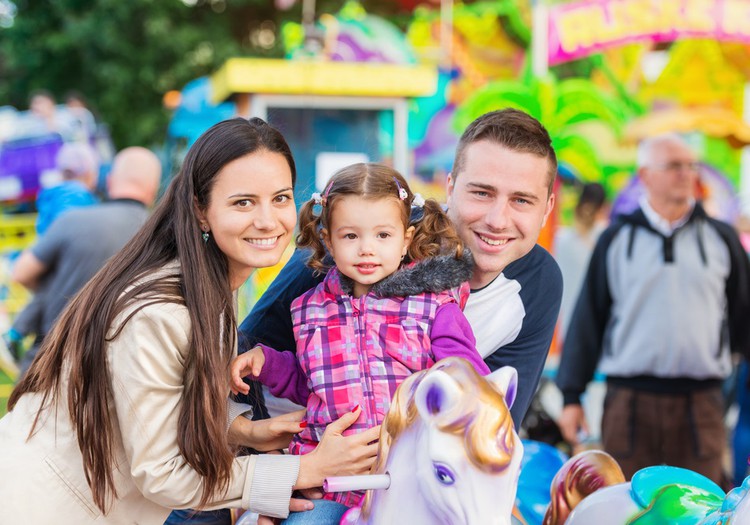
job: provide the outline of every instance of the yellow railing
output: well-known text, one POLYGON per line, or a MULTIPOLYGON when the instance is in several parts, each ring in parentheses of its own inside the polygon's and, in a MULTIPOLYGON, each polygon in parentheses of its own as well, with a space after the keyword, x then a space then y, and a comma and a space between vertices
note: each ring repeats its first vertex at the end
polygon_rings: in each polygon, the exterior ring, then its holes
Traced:
MULTIPOLYGON (((10 283, 10 271, 13 257, 32 243, 35 238, 35 214, 17 214, 13 215, 0 215, 0 334, 7 331, 16 315, 24 305, 28 302, 30 295, 26 289, 16 283, 10 283)), ((17 371, 12 362, 6 362, 7 352, 0 352, 0 415, 4 414, 7 398, 10 394, 17 371)), ((1 340, 0 344, 5 345, 1 340)))
MULTIPOLYGON (((15 215, 0 215, 0 305, 0 315, 4 315, 12 319, 28 301, 29 297, 28 291, 16 283, 10 283, 10 271, 12 258, 25 248, 31 245, 35 237, 35 226, 36 214, 19 214, 15 215)), ((6 328, 1 325, 5 321, 0 320, 0 329, 6 328)))
POLYGON ((35 228, 36 214, 15 214, 13 215, 0 215, 0 254, 6 254, 21 250, 30 245, 35 236, 35 228))

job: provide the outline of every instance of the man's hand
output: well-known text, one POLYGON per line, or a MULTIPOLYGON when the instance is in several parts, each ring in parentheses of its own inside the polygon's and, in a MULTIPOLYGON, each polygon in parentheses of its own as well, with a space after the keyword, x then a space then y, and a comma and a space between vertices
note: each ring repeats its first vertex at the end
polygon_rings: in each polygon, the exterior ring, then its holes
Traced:
MULTIPOLYGON (((290 512, 299 512, 311 510, 314 508, 314 504, 310 501, 306 499, 291 498, 289 508, 290 512)), ((258 515, 257 525, 275 525, 281 522, 281 519, 268 517, 269 516, 258 515)))
POLYGON ((568 404, 563 409, 558 424, 563 437, 569 444, 574 447, 579 444, 579 433, 582 432, 588 435, 589 430, 582 406, 579 404, 568 404))
POLYGON ((265 357, 261 348, 256 346, 252 349, 234 358, 231 365, 231 390, 236 395, 240 393, 245 394, 249 394, 249 386, 243 381, 243 377, 250 375, 253 377, 259 377, 265 362, 265 357))
POLYGON ((282 449, 288 446, 294 434, 298 433, 307 425, 303 420, 306 410, 302 409, 297 411, 267 419, 255 421, 249 420, 243 417, 237 417, 230 427, 228 438, 230 443, 252 448, 260 452, 282 449))

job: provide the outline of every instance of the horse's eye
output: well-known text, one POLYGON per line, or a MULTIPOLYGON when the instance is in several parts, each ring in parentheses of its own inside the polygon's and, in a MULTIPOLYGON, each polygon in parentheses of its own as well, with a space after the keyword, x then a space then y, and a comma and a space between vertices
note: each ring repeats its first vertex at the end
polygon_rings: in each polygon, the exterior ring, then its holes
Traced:
POLYGON ((446 466, 442 464, 434 464, 433 468, 436 479, 442 484, 447 485, 453 485, 455 481, 455 476, 451 470, 446 466))

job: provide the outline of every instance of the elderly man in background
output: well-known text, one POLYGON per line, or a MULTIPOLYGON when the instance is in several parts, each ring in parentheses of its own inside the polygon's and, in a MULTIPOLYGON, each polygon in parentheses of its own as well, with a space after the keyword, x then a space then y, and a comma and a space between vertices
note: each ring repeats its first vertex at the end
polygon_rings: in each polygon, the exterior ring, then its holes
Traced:
POLYGON ((663 135, 642 142, 638 154, 638 174, 647 192, 636 211, 619 219, 599 237, 566 335, 557 378, 565 403, 559 424, 566 440, 575 445, 588 429, 579 398, 598 367, 608 380, 602 423, 602 447, 617 460, 628 478, 643 467, 664 464, 686 468, 703 474, 718 483, 723 480, 722 455, 726 442, 721 384, 731 371, 730 352, 747 352, 750 333, 750 263, 732 226, 709 217, 694 196, 700 171, 695 155, 678 135, 663 135))

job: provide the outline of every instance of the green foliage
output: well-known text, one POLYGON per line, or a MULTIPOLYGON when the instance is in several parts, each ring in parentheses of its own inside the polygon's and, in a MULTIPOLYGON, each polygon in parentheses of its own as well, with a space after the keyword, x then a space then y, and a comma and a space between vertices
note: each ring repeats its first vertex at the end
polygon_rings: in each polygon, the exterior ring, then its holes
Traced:
MULTIPOLYGON (((83 93, 100 117, 110 125, 112 135, 118 149, 132 144, 151 145, 163 141, 169 114, 162 106, 163 93, 173 89, 181 89, 188 80, 213 72, 226 58, 248 52, 232 32, 234 13, 242 13, 249 7, 268 2, 241 0, 183 2, 179 0, 19 0, 14 24, 8 28, 0 28, 0 93, 0 105, 9 104, 21 109, 28 107, 28 94, 35 89, 48 89, 61 98, 67 90, 75 89, 83 93)), ((252 25, 246 18, 246 29, 252 25)))
MULTIPOLYGON (((260 56, 282 58, 284 54, 280 29, 284 20, 301 21, 302 0, 287 11, 278 11, 270 0, 12 0, 17 8, 13 25, 0 28, 0 103, 26 110, 30 91, 45 88, 60 98, 70 89, 82 92, 102 120, 109 124, 116 147, 159 144, 163 141, 169 116, 162 104, 163 95, 170 90, 181 90, 188 81, 213 72, 228 58, 235 56, 260 56)), ((409 17, 395 1, 383 2, 373 0, 363 3, 369 13, 384 15, 405 27, 409 17)), ((342 0, 318 0, 316 13, 335 12, 341 8, 342 0)))

